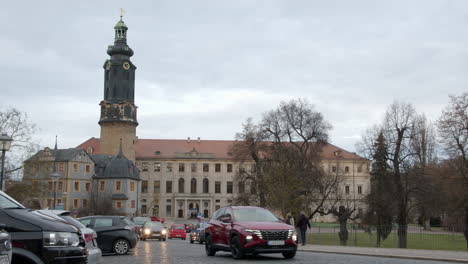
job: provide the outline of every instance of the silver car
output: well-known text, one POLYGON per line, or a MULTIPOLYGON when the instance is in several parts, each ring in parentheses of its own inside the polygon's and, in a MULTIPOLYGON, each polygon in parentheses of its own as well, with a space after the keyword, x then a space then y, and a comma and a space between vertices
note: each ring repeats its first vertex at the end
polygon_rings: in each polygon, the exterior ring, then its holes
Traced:
POLYGON ((97 233, 92 229, 86 227, 81 223, 70 215, 72 213, 68 211, 58 210, 39 210, 36 212, 60 219, 61 221, 65 221, 70 224, 80 229, 84 240, 86 243, 86 247, 88 251, 88 255, 87 262, 89 264, 96 264, 101 263, 102 255, 101 249, 97 248, 97 233))

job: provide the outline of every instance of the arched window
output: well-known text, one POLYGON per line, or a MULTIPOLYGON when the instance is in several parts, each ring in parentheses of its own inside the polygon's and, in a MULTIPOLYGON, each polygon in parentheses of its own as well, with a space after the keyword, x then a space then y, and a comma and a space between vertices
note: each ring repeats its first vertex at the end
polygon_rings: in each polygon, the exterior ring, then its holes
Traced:
POLYGON ((203 193, 209 193, 209 180, 206 178, 204 178, 203 181, 203 193))
POLYGON ((191 181, 191 193, 197 193, 197 180, 194 178, 192 178, 191 181))
POLYGON ((179 193, 184 193, 184 179, 182 178, 179 179, 179 183, 178 190, 179 188, 179 193))

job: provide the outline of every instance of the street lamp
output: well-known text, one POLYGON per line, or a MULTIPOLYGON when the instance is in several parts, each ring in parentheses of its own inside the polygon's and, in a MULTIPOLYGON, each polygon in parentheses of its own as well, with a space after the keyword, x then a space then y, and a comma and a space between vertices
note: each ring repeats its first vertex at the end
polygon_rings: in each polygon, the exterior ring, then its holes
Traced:
POLYGON ((10 149, 11 145, 11 143, 13 139, 6 134, 2 134, 0 137, 0 150, 2 151, 2 155, 0 181, 0 190, 4 191, 3 190, 3 184, 5 171, 4 167, 5 157, 5 153, 10 149))
POLYGON ((50 176, 53 180, 53 208, 55 211, 56 207, 56 200, 57 192, 56 183, 56 179, 60 177, 60 173, 57 173, 55 170, 55 165, 54 168, 54 172, 52 172, 50 176))

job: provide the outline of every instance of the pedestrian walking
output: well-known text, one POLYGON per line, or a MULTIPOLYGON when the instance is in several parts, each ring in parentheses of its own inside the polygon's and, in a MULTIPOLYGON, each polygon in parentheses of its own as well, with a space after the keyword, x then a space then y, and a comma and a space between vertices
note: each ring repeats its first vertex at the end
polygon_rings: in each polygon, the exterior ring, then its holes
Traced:
POLYGON ((301 212, 297 225, 298 229, 299 228, 301 236, 302 245, 305 246, 306 242, 306 234, 307 228, 311 228, 310 222, 303 212, 301 212))
POLYGON ((295 226, 295 222, 294 218, 291 213, 287 213, 286 218, 286 223, 290 225, 295 226))

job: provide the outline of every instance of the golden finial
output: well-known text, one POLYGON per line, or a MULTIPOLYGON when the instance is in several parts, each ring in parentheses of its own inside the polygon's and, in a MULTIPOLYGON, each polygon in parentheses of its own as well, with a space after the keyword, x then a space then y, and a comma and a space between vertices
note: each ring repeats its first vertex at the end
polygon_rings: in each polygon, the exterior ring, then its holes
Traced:
POLYGON ((122 8, 120 8, 121 13, 120 17, 122 20, 123 15, 125 12, 126 11, 122 8))

